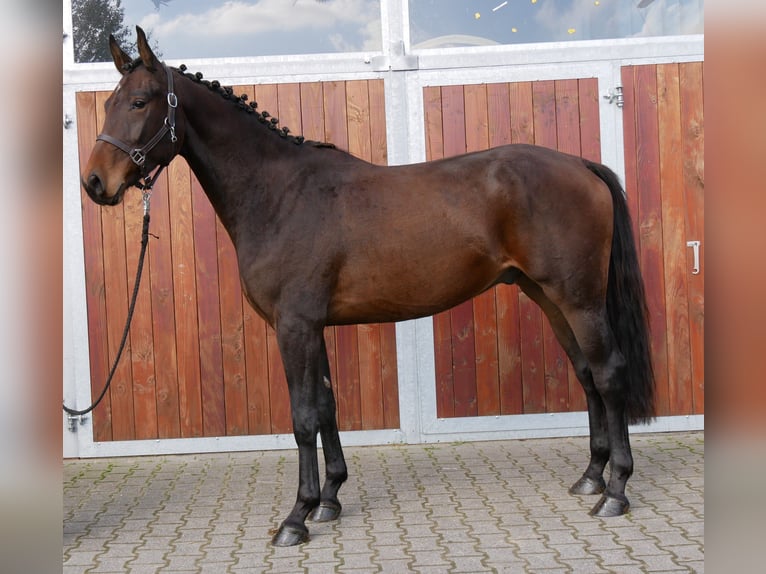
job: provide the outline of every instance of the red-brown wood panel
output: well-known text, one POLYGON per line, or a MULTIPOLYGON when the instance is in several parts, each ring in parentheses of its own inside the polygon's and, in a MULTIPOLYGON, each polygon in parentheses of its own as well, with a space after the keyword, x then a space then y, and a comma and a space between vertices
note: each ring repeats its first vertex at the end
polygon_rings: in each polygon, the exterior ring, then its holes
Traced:
MULTIPOLYGON (((89 353, 91 377, 91 396, 95 399, 101 392, 109 371, 109 360, 107 348, 106 308, 104 280, 103 243, 99 241, 93 243, 90 249, 85 249, 84 262, 86 276, 85 287, 86 303, 88 310, 89 353)), ((76 93, 78 135, 78 152, 80 157, 87 157, 99 131, 96 115, 96 93, 76 93)), ((111 440, 111 397, 107 392, 100 405, 92 411, 94 440, 100 441, 111 440)), ((83 231, 85 236, 101 237, 101 212, 87 197, 81 188, 83 231)))
MULTIPOLYGON (((704 229, 704 129, 703 106, 703 65, 700 61, 680 65, 681 128, 683 137, 683 169, 684 179, 686 238, 691 241, 700 240, 700 273, 688 278, 693 412, 704 413, 704 242, 702 242, 704 229)), ((691 250, 687 249, 687 269, 692 268, 694 262, 691 250)))
POLYGON ((659 147, 659 127, 657 107, 657 85, 656 70, 654 66, 644 67, 635 67, 634 87, 635 131, 636 139, 633 143, 636 159, 636 173, 641 175, 635 183, 641 187, 626 188, 626 194, 637 198, 637 223, 640 251, 639 256, 646 289, 647 303, 652 334, 652 351, 657 387, 657 411, 659 415, 669 414, 669 393, 666 321, 664 289, 663 239, 659 147))
MULTIPOLYGON (((173 264, 173 278, 175 313, 175 331, 177 346, 177 358, 179 382, 179 409, 181 437, 194 437, 203 436, 203 431, 199 340, 192 204, 191 187, 191 173, 187 163, 175 161, 168 166, 168 177, 170 206, 171 248, 173 264)), ((104 209, 104 214, 110 210, 104 209)))
MULTIPOLYGON (((147 289, 141 289, 136 300, 136 304, 146 308, 148 312, 135 315, 130 328, 131 367, 132 371, 135 436, 139 439, 147 439, 156 437, 158 433, 154 348, 151 307, 152 308, 151 292, 147 289)), ((137 238, 141 237, 143 222, 143 204, 140 194, 135 194, 125 198, 124 203, 127 271, 136 271, 141 248, 140 242, 137 238)))
POLYGON ((689 274, 686 257, 685 205, 683 175, 683 149, 680 112, 679 64, 657 65, 660 142, 660 159, 665 287, 666 327, 668 342, 668 355, 671 359, 668 363, 669 393, 669 410, 674 413, 690 413, 692 400, 687 278, 689 274))
MULTIPOLYGON (((94 413, 94 440, 102 440, 280 433, 292 431, 287 386, 274 331, 247 305, 240 288, 236 255, 230 239, 184 160, 176 159, 154 187, 150 244, 130 338, 109 394, 94 413)), ((93 397, 101 390, 121 336, 140 246, 141 193, 131 191, 121 206, 101 208, 82 195, 90 356, 93 397)), ((234 88, 280 118, 280 125, 310 139, 327 141, 379 165, 387 162, 383 81, 366 81, 245 86, 234 88)), ((398 428, 399 422, 395 332, 394 324, 327 328, 325 334, 338 403, 340 430, 398 428)), ((77 94, 80 159, 84 166, 103 120, 103 105, 107 92, 77 94)))
MULTIPOLYGON (((438 417, 568 411, 585 409, 584 395, 564 353, 538 306, 514 286, 499 286, 466 303, 434 317, 434 338, 436 365, 437 413, 438 417)), ((433 159, 510 143, 535 143, 578 155, 585 153, 597 160, 600 156, 600 147, 597 80, 593 79, 528 82, 505 84, 424 87, 424 103, 427 159, 433 159)))
POLYGON ((153 337, 156 381, 157 437, 161 439, 180 436, 178 373, 175 328, 175 311, 173 281, 173 266, 170 239, 171 235, 169 198, 167 173, 163 172, 155 184, 151 205, 151 234, 147 251, 149 262, 148 275, 149 287, 152 299, 152 333, 162 333, 162 337, 153 337))
POLYGON ((217 232, 216 215, 196 177, 192 176, 191 189, 194 223, 194 247, 196 279, 200 377, 204 384, 200 383, 203 419, 203 436, 222 436, 226 434, 224 391, 223 356, 221 330, 217 232))
POLYGON ((638 233, 641 265, 646 284, 652 331, 652 347, 658 387, 658 415, 704 413, 704 356, 702 343, 704 334, 704 270, 698 275, 692 275, 693 255, 686 243, 691 240, 702 240, 704 173, 703 147, 704 143, 703 116, 702 63, 689 63, 624 67, 622 73, 625 108, 624 134, 625 142, 626 188, 638 233))

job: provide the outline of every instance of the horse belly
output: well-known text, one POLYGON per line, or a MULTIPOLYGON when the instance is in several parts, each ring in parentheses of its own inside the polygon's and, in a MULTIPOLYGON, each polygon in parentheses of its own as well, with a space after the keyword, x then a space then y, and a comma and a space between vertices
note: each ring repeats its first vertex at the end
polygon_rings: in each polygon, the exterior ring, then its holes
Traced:
POLYGON ((340 276, 329 310, 329 322, 337 324, 402 321, 432 315, 457 305, 484 291, 495 284, 504 271, 504 267, 485 255, 451 252, 447 249, 427 258, 385 259, 361 273, 348 271, 340 276))

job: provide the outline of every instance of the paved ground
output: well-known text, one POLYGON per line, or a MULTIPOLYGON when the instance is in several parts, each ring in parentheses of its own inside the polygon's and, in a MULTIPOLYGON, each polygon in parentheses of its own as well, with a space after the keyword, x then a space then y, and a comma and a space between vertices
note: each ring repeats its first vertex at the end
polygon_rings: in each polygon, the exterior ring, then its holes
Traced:
POLYGON ((703 572, 704 535, 703 438, 702 432, 635 435, 632 439, 636 471, 627 488, 633 510, 623 518, 597 519, 586 514, 597 498, 569 496, 566 488, 578 478, 587 461, 587 438, 500 441, 473 443, 346 448, 350 477, 341 491, 343 514, 337 522, 311 525, 311 541, 295 548, 274 548, 269 544, 270 534, 293 505, 297 484, 297 452, 287 451, 78 460, 64 462, 64 573, 169 572, 369 573, 522 572, 542 573, 567 572, 588 573, 703 572))

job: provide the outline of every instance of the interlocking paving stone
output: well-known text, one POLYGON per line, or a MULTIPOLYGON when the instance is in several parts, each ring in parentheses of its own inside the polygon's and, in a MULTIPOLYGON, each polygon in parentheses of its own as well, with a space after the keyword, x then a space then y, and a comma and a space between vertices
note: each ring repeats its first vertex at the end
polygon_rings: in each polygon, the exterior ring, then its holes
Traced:
POLYGON ((211 573, 377 573, 532 572, 536 573, 661 572, 704 572, 704 437, 702 432, 633 435, 632 440, 636 472, 628 484, 631 513, 612 519, 593 518, 586 514, 599 497, 567 495, 566 488, 578 479, 588 460, 588 437, 346 448, 350 477, 340 493, 343 511, 339 521, 309 525, 310 543, 291 548, 273 548, 269 543, 271 535, 292 506, 297 486, 297 453, 288 451, 247 452, 103 459, 69 460, 64 462, 63 572, 74 574, 130 572, 211 573))

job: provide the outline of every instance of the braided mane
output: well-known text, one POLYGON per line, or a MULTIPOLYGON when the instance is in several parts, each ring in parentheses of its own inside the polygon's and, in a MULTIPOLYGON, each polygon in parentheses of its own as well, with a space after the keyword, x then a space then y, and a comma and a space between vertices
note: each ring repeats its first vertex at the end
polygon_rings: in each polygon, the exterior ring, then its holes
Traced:
MULTIPOLYGON (((267 111, 258 111, 258 106, 256 101, 247 102, 248 98, 247 94, 235 95, 231 86, 222 86, 218 80, 211 81, 205 80, 201 72, 193 73, 187 72, 187 66, 182 64, 177 68, 172 68, 187 78, 206 87, 234 105, 244 112, 255 116, 258 121, 279 136, 297 145, 310 145, 316 147, 336 148, 334 144, 326 142, 307 140, 302 136, 291 135, 289 128, 285 126, 279 127, 279 119, 273 116, 267 111)), ((138 58, 122 67, 127 73, 131 72, 143 62, 138 58)))

